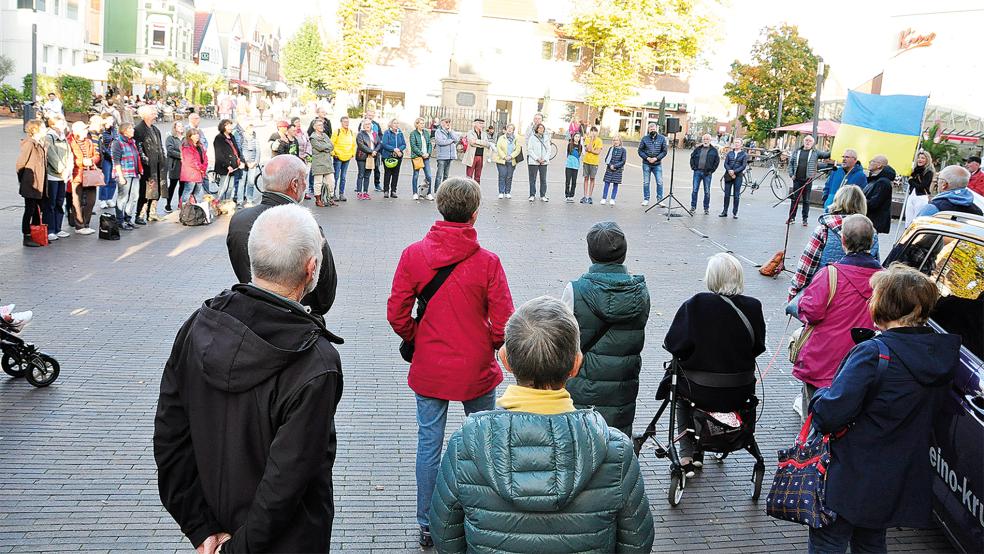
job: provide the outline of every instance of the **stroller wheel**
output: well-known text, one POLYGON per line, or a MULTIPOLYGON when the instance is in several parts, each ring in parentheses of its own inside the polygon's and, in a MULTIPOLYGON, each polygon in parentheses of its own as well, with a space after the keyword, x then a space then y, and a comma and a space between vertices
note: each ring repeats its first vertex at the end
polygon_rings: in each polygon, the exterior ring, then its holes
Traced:
POLYGON ((715 453, 714 456, 715 460, 719 462, 723 462, 727 457, 729 453, 715 453))
POLYGON ((671 476, 667 499, 671 507, 677 506, 681 501, 684 491, 686 481, 686 477, 680 472, 674 471, 671 476))
POLYGON ((5 352, 0 360, 0 366, 2 366, 3 371, 12 377, 23 377, 27 371, 27 364, 24 363, 21 357, 11 352, 5 352))
POLYGON ((752 501, 757 501, 760 496, 765 470, 764 465, 756 464, 754 469, 752 478, 753 488, 751 497, 752 501))
POLYGON ((31 360, 27 367, 27 371, 25 375, 28 382, 32 385, 39 388, 48 386, 56 380, 59 374, 60 367, 57 361, 48 354, 40 353, 31 360))

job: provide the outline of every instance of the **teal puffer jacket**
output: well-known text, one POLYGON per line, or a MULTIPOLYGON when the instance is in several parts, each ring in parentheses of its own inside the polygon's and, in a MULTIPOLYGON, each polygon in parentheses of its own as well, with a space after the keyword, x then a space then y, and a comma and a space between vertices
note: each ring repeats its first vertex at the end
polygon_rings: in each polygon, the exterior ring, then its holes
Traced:
POLYGON ((555 415, 497 410, 471 415, 450 440, 441 465, 430 514, 430 529, 438 552, 519 553, 575 553, 650 552, 654 539, 654 525, 639 466, 628 437, 611 430, 597 411, 581 410, 555 415))
POLYGON ((645 340, 645 328, 650 314, 650 299, 644 276, 630 275, 623 264, 594 264, 580 279, 572 283, 574 298, 574 313, 579 325, 581 345, 588 343, 601 331, 605 320, 611 323, 610 330, 585 354, 583 364, 577 376, 567 381, 567 388, 577 408, 593 407, 603 415, 608 424, 631 436, 641 369, 641 353, 645 340))

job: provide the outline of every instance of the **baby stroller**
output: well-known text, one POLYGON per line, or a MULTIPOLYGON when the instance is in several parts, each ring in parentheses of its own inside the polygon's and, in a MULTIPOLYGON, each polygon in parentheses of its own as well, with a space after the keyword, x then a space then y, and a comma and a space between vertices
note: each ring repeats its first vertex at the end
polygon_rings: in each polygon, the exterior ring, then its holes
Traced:
POLYGON ((55 381, 59 375, 60 367, 56 359, 46 353, 40 352, 34 344, 26 342, 16 335, 32 320, 33 312, 12 313, 14 305, 0 306, 0 348, 2 352, 0 363, 4 372, 13 377, 25 377, 30 384, 36 387, 46 387, 55 381))
MULTIPOLYGON (((693 419, 685 432, 693 435, 696 444, 694 459, 703 463, 703 454, 709 452, 714 453, 717 460, 722 461, 733 451, 746 450, 755 458, 752 480, 753 485, 751 499, 756 502, 760 495, 765 469, 765 463, 754 437, 758 399, 752 394, 737 411, 725 414, 709 412, 701 409, 691 402, 693 419)), ((684 435, 677 432, 677 398, 688 400, 678 391, 678 381, 683 372, 676 359, 666 363, 669 380, 668 393, 644 433, 633 438, 635 455, 638 456, 648 441, 653 440, 657 458, 671 458, 670 474, 671 478, 667 499, 670 506, 677 506, 681 501, 686 484, 687 477, 681 464, 676 444, 684 435), (656 424, 669 405, 668 439, 665 447, 656 437, 656 424)))

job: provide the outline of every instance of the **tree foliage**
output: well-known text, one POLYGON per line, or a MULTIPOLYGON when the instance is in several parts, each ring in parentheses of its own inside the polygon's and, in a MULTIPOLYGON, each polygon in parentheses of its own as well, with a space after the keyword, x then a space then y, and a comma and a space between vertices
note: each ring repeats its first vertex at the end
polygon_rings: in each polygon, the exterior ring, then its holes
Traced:
POLYGON ((321 63, 324 68, 324 84, 336 90, 355 92, 362 88, 365 69, 373 59, 382 43, 383 35, 392 24, 400 20, 404 7, 414 3, 397 0, 339 0, 337 14, 339 31, 337 39, 326 45, 321 63))
POLYGON ((13 59, 6 55, 0 54, 0 82, 5 81, 9 76, 13 74, 15 68, 13 59))
POLYGON ((942 168, 951 163, 959 163, 961 157, 959 153, 958 147, 954 144, 942 138, 942 127, 938 121, 926 133, 928 138, 921 140, 920 147, 932 156, 936 168, 942 168))
POLYGON ((696 65, 706 40, 714 35, 716 27, 713 11, 719 4, 719 0, 584 0, 577 5, 571 22, 563 29, 568 35, 592 51, 591 65, 581 78, 586 87, 586 100, 588 104, 600 109, 619 105, 633 95, 636 88, 653 75, 655 66, 670 67, 682 72, 696 65))
POLYGON ((167 91, 167 78, 179 79, 181 75, 181 71, 174 60, 157 60, 149 64, 148 68, 149 70, 160 75, 161 77, 161 96, 165 96, 167 91))
POLYGON ((128 59, 116 58, 112 63, 107 75, 108 83, 118 90, 128 93, 132 91, 133 82, 140 76, 143 67, 141 63, 133 59, 128 59))
POLYGON ((63 104, 63 108, 65 112, 87 113, 92 104, 92 92, 93 88, 92 81, 85 78, 67 75, 63 75, 58 78, 58 90, 63 104))
POLYGON ((313 17, 308 17, 300 27, 295 34, 285 45, 283 49, 283 68, 286 81, 292 84, 301 85, 310 89, 323 88, 327 69, 325 65, 324 46, 318 20, 313 17))
POLYGON ((810 47, 806 39, 800 35, 796 26, 784 24, 777 27, 765 27, 751 51, 752 58, 751 63, 745 64, 737 60, 732 63, 730 73, 730 82, 724 86, 725 96, 734 103, 745 106, 745 113, 739 118, 751 137, 757 140, 764 140, 775 127, 780 91, 784 94, 782 117, 782 122, 792 124, 803 122, 812 118, 816 83, 816 69, 820 60, 810 47))

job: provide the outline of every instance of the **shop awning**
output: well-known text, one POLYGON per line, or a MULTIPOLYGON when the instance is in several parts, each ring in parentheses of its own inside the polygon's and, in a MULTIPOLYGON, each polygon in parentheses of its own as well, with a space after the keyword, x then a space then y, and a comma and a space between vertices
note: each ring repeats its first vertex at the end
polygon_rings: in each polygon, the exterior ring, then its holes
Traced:
POLYGON ((230 80, 230 84, 237 86, 246 90, 249 92, 261 92, 263 89, 260 88, 241 80, 230 80))
MULTIPOLYGON (((819 120, 817 130, 818 135, 825 136, 835 136, 841 124, 830 120, 819 120)), ((793 125, 789 125, 773 129, 775 131, 795 132, 803 134, 812 133, 814 123, 810 120, 805 122, 793 125)))

